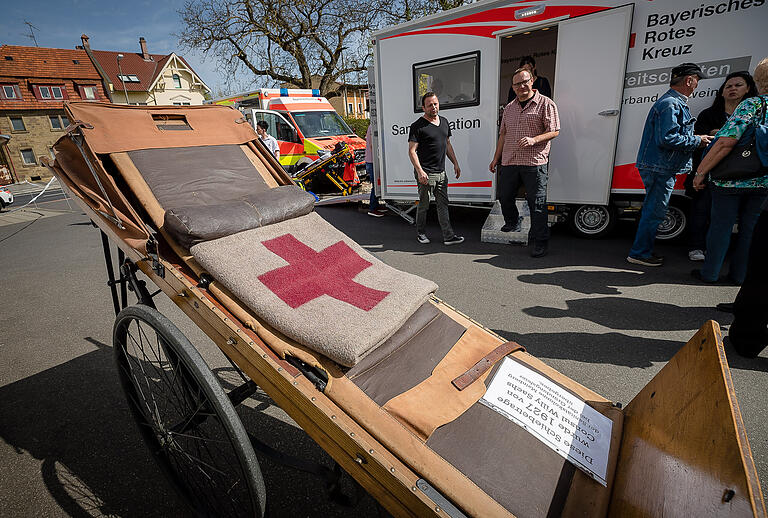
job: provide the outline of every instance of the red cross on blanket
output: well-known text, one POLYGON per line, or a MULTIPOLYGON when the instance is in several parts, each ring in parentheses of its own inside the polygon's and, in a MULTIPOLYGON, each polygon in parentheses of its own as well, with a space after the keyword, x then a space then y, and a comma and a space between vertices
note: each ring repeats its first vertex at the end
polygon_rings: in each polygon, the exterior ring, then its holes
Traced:
POLYGON ((289 233, 261 243, 290 264, 260 275, 258 279, 283 301, 294 309, 324 294, 367 311, 373 308, 387 296, 389 292, 373 289, 358 283, 353 280, 359 273, 372 265, 362 258, 344 242, 340 241, 318 252, 303 243, 289 233))

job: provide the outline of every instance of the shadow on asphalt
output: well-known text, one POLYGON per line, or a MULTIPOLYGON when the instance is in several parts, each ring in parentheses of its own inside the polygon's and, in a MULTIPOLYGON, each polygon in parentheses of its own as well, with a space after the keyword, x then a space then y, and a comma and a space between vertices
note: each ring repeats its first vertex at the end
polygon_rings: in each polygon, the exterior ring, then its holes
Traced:
MULTIPOLYGON (((87 336, 86 341, 101 348, 65 363, 0 388, 0 438, 20 454, 25 452, 42 462, 41 477, 47 489, 64 512, 73 517, 114 516, 137 517, 190 517, 190 511, 172 489, 152 459, 129 412, 115 369, 112 348, 87 336)), ((345 508, 328 502, 322 482, 312 476, 291 470, 260 457, 261 468, 266 484, 269 515, 274 517, 299 515, 311 517, 342 516, 378 516, 376 502, 361 489, 357 507, 345 508)), ((301 430, 261 411, 273 404, 266 394, 259 392, 237 410, 247 430, 269 445, 331 468, 333 460, 301 430)), ((216 369, 225 389, 233 388, 227 379, 234 379, 232 368, 216 369)), ((345 476, 347 490, 353 486, 345 476)))
MULTIPOLYGON (((588 333, 535 333, 523 334, 495 328, 494 331, 508 340, 515 341, 524 346, 530 354, 541 359, 559 359, 598 365, 607 364, 637 368, 647 368, 659 363, 666 363, 684 346, 680 341, 638 337, 617 333, 594 334, 588 333)), ((723 325, 724 346, 730 368, 762 372, 768 372, 768 358, 762 356, 754 359, 745 358, 736 354, 727 337, 727 327, 723 325)))
POLYGON ((665 303, 653 302, 622 297, 602 297, 598 298, 585 298, 565 301, 566 309, 537 306, 521 309, 528 315, 541 318, 581 318, 612 329, 628 330, 671 331, 695 329, 705 320, 720 320, 730 322, 732 317, 710 307, 688 307, 665 303), (637 318, 645 314, 648 318, 637 318))

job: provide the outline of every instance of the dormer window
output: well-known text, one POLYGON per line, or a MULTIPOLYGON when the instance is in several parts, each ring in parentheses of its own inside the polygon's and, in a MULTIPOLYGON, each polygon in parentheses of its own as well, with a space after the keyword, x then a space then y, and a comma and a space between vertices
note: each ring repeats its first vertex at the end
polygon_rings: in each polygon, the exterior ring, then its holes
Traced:
POLYGON ((122 82, 127 83, 138 83, 141 81, 140 80, 136 75, 132 74, 120 74, 122 75, 118 75, 118 77, 122 82))
POLYGON ((33 91, 37 99, 42 100, 61 100, 68 99, 66 88, 62 85, 33 85, 33 91))
POLYGON ((21 100, 21 93, 17 84, 2 84, 0 87, 0 99, 7 100, 21 100))
POLYGON ((83 86, 78 86, 79 91, 81 99, 90 100, 98 100, 98 90, 96 86, 92 85, 85 85, 83 86))

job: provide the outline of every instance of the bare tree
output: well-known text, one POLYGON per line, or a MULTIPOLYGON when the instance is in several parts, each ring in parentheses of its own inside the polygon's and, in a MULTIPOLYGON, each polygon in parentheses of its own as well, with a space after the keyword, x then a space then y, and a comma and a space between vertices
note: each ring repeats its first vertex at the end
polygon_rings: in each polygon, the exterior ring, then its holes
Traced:
POLYGON ((319 78, 319 89, 323 95, 330 97, 339 95, 337 81, 339 77, 365 70, 370 57, 367 45, 367 35, 382 19, 381 11, 367 3, 356 0, 188 0, 180 13, 184 28, 179 41, 184 48, 201 50, 206 55, 213 54, 226 69, 232 71, 242 66, 256 76, 267 76, 280 83, 287 83, 304 88, 313 88, 313 78, 319 78))
POLYGON ((472 0, 187 0, 180 14, 183 24, 183 33, 179 36, 181 47, 202 51, 204 55, 213 55, 224 69, 232 73, 244 69, 256 76, 267 76, 277 83, 287 83, 302 88, 318 87, 323 96, 330 97, 340 95, 339 78, 345 78, 351 73, 365 72, 371 58, 370 33, 382 26, 401 22, 468 3, 472 0))

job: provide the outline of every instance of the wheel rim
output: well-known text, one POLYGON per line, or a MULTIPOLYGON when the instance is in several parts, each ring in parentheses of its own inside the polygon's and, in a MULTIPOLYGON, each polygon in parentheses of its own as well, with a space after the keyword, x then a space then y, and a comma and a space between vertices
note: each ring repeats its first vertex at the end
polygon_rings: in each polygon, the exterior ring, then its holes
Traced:
POLYGON ((598 234, 606 230, 609 226, 611 222, 611 216, 607 207, 601 206, 581 206, 576 211, 574 215, 574 224, 578 231, 584 234, 591 235, 598 234))
POLYGON ((262 516, 264 506, 254 494, 253 484, 263 486, 259 471, 257 480, 253 480, 252 466, 243 458, 242 441, 248 441, 243 429, 242 436, 234 435, 226 412, 222 413, 220 397, 226 394, 212 394, 207 380, 201 380, 199 371, 189 365, 189 358, 170 345, 173 339, 142 318, 133 315, 126 318, 118 318, 115 328, 115 344, 119 374, 132 412, 139 426, 140 431, 153 456, 177 490, 200 516, 262 516))
POLYGON ((664 219, 660 224, 657 231, 657 239, 666 240, 675 238, 682 234, 685 228, 687 219, 683 210, 676 206, 670 205, 664 219))

